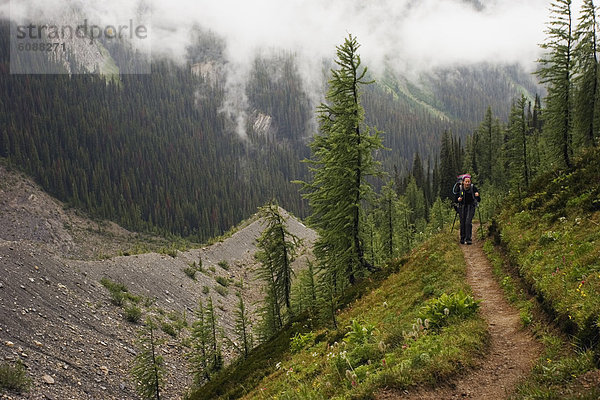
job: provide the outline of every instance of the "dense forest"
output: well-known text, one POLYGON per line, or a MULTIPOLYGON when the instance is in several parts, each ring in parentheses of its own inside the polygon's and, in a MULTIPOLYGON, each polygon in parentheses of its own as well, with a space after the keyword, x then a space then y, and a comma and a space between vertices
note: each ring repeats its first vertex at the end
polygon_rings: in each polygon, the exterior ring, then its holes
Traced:
MULTIPOLYGON (((378 191, 369 179, 385 170, 374 158, 383 149, 380 133, 369 125, 369 91, 375 90, 357 51, 360 46, 352 34, 337 49, 337 70, 332 70, 326 100, 318 109, 319 130, 310 145, 311 178, 300 183, 312 211, 307 220, 319 235, 314 247, 315 258, 294 282, 290 303, 285 279, 273 279, 290 273, 286 250, 294 248, 294 238, 284 231, 280 222, 273 223, 271 236, 261 239, 261 260, 270 290, 259 330, 271 340, 221 373, 208 377, 206 383, 191 391, 190 399, 287 397, 292 398, 376 398, 376 388, 406 389, 447 379, 453 368, 463 369, 470 358, 453 359, 466 339, 478 336, 475 326, 444 329, 437 322, 447 317, 457 326, 476 313, 477 302, 462 289, 450 288, 459 271, 449 272, 463 254, 447 256, 457 249, 456 236, 450 235, 452 189, 458 174, 469 171, 483 194, 477 217, 482 225, 494 217, 491 231, 508 252, 506 262, 514 263, 517 273, 571 340, 572 355, 558 354, 556 340, 550 338, 546 316, 539 331, 549 356, 541 357, 528 382, 519 388, 521 398, 598 398, 597 383, 580 390, 588 395, 575 396, 572 382, 586 371, 597 371, 599 356, 598 274, 597 253, 599 198, 598 129, 600 118, 596 10, 591 0, 584 2, 578 23, 573 23, 571 3, 566 0, 551 3, 551 19, 537 73, 547 90, 546 96, 529 98, 521 92, 500 115, 489 105, 477 127, 465 139, 447 129, 443 131, 436 160, 425 167, 417 149, 410 170, 388 176, 388 183, 378 191), (394 288, 385 293, 384 284, 355 301, 354 294, 368 286, 382 273, 396 273, 386 282, 394 288), (440 339, 443 335, 473 328, 459 340, 440 339), (415 297, 393 300, 417 285, 415 297), (408 251, 424 238, 433 238, 417 251, 408 251), (445 279, 434 278, 432 271, 450 273, 445 279), (413 318, 399 329, 398 318, 413 318), (403 311, 387 312, 392 303, 403 311), (561 380, 559 369, 570 372, 561 380), (421 308, 414 314, 407 308, 421 308), (413 275, 410 259, 415 261, 413 275)), ((533 304, 507 275, 502 278, 502 289, 519 304, 521 321, 525 327, 533 322, 533 304)), ((479 345, 470 342, 466 353, 473 355, 479 345)), ((470 112, 466 106, 459 106, 454 112, 470 112)), ((492 241, 487 243, 490 258, 494 252, 492 241)))
MULTIPOLYGON (((314 115, 316 104, 311 104, 297 69, 294 55, 283 51, 254 59, 246 88, 247 105, 245 125, 246 139, 236 135, 236 122, 223 109, 226 93, 226 73, 221 70, 215 77, 192 73, 190 66, 196 63, 223 66, 224 41, 210 32, 198 31, 195 44, 188 49, 188 62, 182 66, 167 60, 154 60, 151 74, 133 75, 122 74, 116 79, 95 74, 9 75, 9 42, 3 38, 0 47, 0 100, 3 131, 0 136, 0 155, 35 178, 43 188, 71 206, 83 209, 95 217, 112 219, 130 229, 186 236, 202 241, 231 227, 271 199, 297 215, 305 217, 309 211, 292 180, 308 179, 308 168, 300 161, 309 155, 308 145, 315 130, 314 115), (262 119, 267 125, 256 123, 262 119)), ((536 89, 531 79, 510 68, 483 66, 455 70, 450 80, 447 72, 432 73, 421 85, 412 84, 390 73, 376 84, 367 87, 362 96, 367 123, 381 131, 384 146, 392 151, 381 151, 376 156, 390 175, 395 169, 403 175, 410 171, 415 153, 421 154, 425 170, 432 171, 443 131, 450 131, 463 138, 472 131, 487 105, 474 99, 483 97, 501 111, 524 86, 529 96, 536 89)), ((9 26, 5 20, 1 28, 6 39, 9 26)), ((119 53, 119 61, 128 58, 119 53)), ((110 52, 125 52, 114 48, 110 52)))
MULTIPOLYGON (((329 362, 330 343, 345 342, 351 352, 341 351, 331 379, 351 391, 358 381, 368 381, 366 370, 382 376, 381 387, 389 375, 387 365, 432 365, 431 360, 415 352, 414 362, 404 364, 382 356, 391 350, 403 355, 405 340, 426 337, 425 326, 438 317, 439 329, 448 321, 444 300, 462 306, 466 318, 476 314, 477 305, 455 281, 452 297, 445 292, 451 275, 436 277, 457 245, 451 234, 433 240, 440 247, 406 256, 415 245, 449 227, 454 216, 452 187, 460 173, 469 172, 483 194, 478 219, 487 223, 508 199, 512 214, 521 213, 523 231, 538 218, 554 225, 569 207, 583 213, 599 212, 598 183, 584 184, 598 176, 597 156, 600 107, 596 12, 592 0, 584 1, 579 20, 574 22, 570 0, 559 0, 551 3, 551 20, 536 74, 544 88, 540 88, 517 67, 482 65, 434 71, 414 83, 388 72, 381 78, 373 77, 359 56, 359 41, 351 35, 337 49, 335 65, 328 73, 321 104, 313 104, 302 85, 294 54, 283 52, 255 58, 245 88, 245 119, 237 120, 223 110, 228 94, 223 40, 201 30, 184 66, 165 60, 155 60, 151 75, 121 75, 116 79, 93 74, 71 75, 9 75, 9 44, 3 41, 0 48, 0 156, 34 177, 48 191, 75 208, 81 208, 98 217, 116 220, 128 228, 187 236, 202 240, 222 232, 259 208, 267 227, 258 240, 257 263, 267 293, 256 325, 250 325, 241 296, 236 324, 240 365, 254 356, 249 332, 265 344, 279 340, 294 353, 322 340, 312 328, 329 327, 333 333, 319 357, 329 362), (400 271, 407 258, 414 259, 414 282, 422 284, 413 300, 398 300, 398 304, 415 306, 427 298, 431 320, 414 309, 412 334, 397 329, 377 344, 368 337, 378 335, 375 325, 356 320, 341 328, 339 311, 384 274, 400 271), (278 205, 304 218, 317 233, 313 259, 295 276, 291 266, 299 240, 288 232, 278 205), (569 180, 582 192, 572 197, 569 180), (548 208, 542 219, 535 210, 548 208)), ((195 382, 190 399, 251 389, 261 377, 251 376, 248 389, 224 372, 216 319, 211 303, 197 313, 192 372, 195 382)), ((530 277, 534 289, 570 323, 571 328, 598 361, 598 302, 589 303, 572 317, 568 306, 563 311, 564 281, 554 280, 560 268, 567 269, 562 253, 562 266, 530 277)), ((578 294, 590 273, 597 274, 597 265, 580 265, 567 283, 579 283, 578 294)), ((560 241, 553 230, 543 234, 531 233, 532 241, 543 246, 560 241)), ((522 235, 515 231, 512 238, 513 259, 519 258, 522 235)), ((264 371, 249 366, 250 376, 273 373, 271 352, 264 371)), ((321 373, 307 372, 306 393, 320 393, 309 380, 321 373)), ((383 315, 388 306, 386 296, 376 303, 383 315)), ((422 349, 443 349, 425 341, 422 349)), ((537 260, 548 256, 536 247, 537 260)), ((403 285, 389 291, 401 295, 403 285)))

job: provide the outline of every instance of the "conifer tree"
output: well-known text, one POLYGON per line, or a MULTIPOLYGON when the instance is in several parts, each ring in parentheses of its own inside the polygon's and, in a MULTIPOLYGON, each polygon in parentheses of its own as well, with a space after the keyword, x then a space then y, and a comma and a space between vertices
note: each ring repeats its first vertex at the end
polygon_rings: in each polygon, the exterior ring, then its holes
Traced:
POLYGON ((596 145, 600 121, 600 110, 599 77, 597 51, 597 28, 596 9, 592 0, 584 0, 578 24, 573 37, 577 42, 573 51, 577 73, 574 78, 575 87, 575 98, 573 135, 575 144, 586 147, 596 145))
POLYGON ((411 173, 414 178, 416 183, 419 188, 424 188, 425 182, 425 173, 423 169, 423 165, 420 156, 418 152, 416 152, 414 156, 412 169, 411 173))
POLYGON ((205 321, 207 325, 209 336, 208 334, 209 356, 209 370, 211 374, 220 371, 223 366, 223 358, 218 335, 219 329, 217 318, 214 308, 213 302, 210 296, 205 312, 205 321))
POLYGON ((479 183, 488 182, 496 184, 502 184, 502 176, 501 163, 499 159, 503 140, 499 121, 494 116, 490 107, 488 107, 483 120, 477 129, 472 140, 471 156, 472 160, 472 165, 477 168, 477 175, 479 183))
MULTIPOLYGON (((270 290, 278 310, 281 305, 285 305, 287 310, 291 312, 291 285, 293 272, 292 267, 292 263, 297 254, 298 248, 300 244, 300 239, 289 231, 285 224, 285 220, 281 214, 279 207, 275 203, 271 203, 266 206, 261 207, 259 213, 266 223, 266 227, 257 241, 257 245, 259 249, 255 256, 262 263, 262 278, 271 286, 270 290)), ((281 320, 281 314, 277 318, 281 320)))
POLYGON ((460 171, 461 165, 457 164, 458 157, 454 154, 457 150, 454 137, 449 131, 444 131, 441 141, 440 156, 440 169, 439 167, 440 193, 442 199, 453 199, 452 187, 460 171))
POLYGON ((192 325, 191 338, 192 336, 192 350, 188 355, 190 363, 192 375, 195 383, 198 384, 205 380, 210 380, 210 374, 209 368, 210 360, 210 332, 209 327, 206 322, 205 310, 201 301, 196 311, 196 319, 192 325))
POLYGON ((511 111, 507 130, 508 136, 508 140, 506 146, 506 151, 510 168, 511 187, 517 190, 520 195, 522 184, 526 190, 529 185, 530 172, 529 167, 529 157, 527 145, 528 141, 528 130, 526 116, 525 112, 527 100, 523 94, 519 99, 514 102, 511 111))
POLYGON ((350 34, 343 44, 337 47, 337 69, 333 70, 326 98, 327 103, 322 103, 318 109, 319 132, 311 144, 312 158, 309 162, 314 175, 312 181, 302 185, 312 210, 309 221, 319 233, 319 238, 315 244, 315 253, 321 265, 341 283, 344 277, 349 284, 354 284, 357 276, 363 274, 372 267, 365 258, 361 224, 362 203, 373 190, 365 178, 377 174, 377 164, 373 158, 373 153, 383 147, 378 133, 364 126, 364 111, 360 101, 361 86, 372 83, 366 80, 367 68, 361 66, 361 61, 358 51, 359 45, 355 37, 350 34))
POLYGON ((380 206, 383 212, 383 217, 380 225, 382 233, 382 242, 385 254, 387 259, 392 259, 395 255, 395 238, 396 234, 395 229, 397 225, 396 217, 397 199, 396 193, 395 193, 392 180, 382 189, 380 201, 380 206))
POLYGON ((303 269, 299 272, 298 277, 294 286, 293 297, 293 306, 297 314, 300 314, 307 311, 311 318, 316 316, 318 310, 317 295, 317 289, 318 277, 317 279, 314 263, 308 260, 305 269, 303 269))
POLYGON ((144 399, 151 399, 160 400, 160 394, 164 384, 165 367, 163 358, 158 352, 158 346, 162 343, 155 335, 156 326, 152 320, 148 319, 144 328, 139 332, 138 339, 138 352, 134 360, 134 364, 131 371, 132 374, 137 383, 136 390, 144 399))
POLYGON ((238 307, 235 313, 235 332, 237 336, 239 344, 239 351, 244 358, 247 358, 250 351, 252 349, 253 343, 252 335, 250 327, 250 321, 243 297, 242 292, 237 292, 238 300, 238 307))
POLYGON ((556 0, 550 5, 551 19, 548 25, 546 42, 539 46, 547 52, 538 60, 540 68, 536 73, 540 78, 541 82, 547 84, 546 108, 544 134, 553 150, 553 159, 549 162, 558 161, 565 166, 570 167, 573 152, 572 143, 573 109, 573 82, 574 60, 573 56, 574 42, 572 22, 571 0, 556 0))

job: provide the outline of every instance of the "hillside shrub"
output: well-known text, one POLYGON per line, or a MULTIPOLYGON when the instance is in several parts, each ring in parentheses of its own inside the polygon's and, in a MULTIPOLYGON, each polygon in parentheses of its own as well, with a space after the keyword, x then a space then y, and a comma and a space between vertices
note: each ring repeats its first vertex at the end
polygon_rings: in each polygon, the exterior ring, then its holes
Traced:
POLYGON ((461 291, 450 295, 445 293, 438 297, 428 301, 420 314, 420 319, 431 328, 435 329, 447 325, 452 319, 465 319, 477 312, 480 301, 476 300, 472 296, 461 291))
POLYGON ((313 332, 309 332, 305 334, 298 332, 290 339, 290 349, 292 353, 296 353, 314 343, 316 334, 313 332))
POLYGON ((6 364, 4 363, 0 365, 0 389, 3 389, 20 393, 29 391, 33 381, 27 375, 26 369, 20 360, 13 365, 6 364))

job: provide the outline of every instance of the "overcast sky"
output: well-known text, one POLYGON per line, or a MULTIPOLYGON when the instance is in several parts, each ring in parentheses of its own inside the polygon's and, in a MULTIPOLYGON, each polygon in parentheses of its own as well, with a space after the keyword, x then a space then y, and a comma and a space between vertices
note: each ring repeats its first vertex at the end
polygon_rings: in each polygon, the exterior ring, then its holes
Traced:
MULTIPOLYGON (((549 0, 479 0, 484 8, 478 10, 469 1, 453 0, 297 0, 117 0, 87 1, 49 0, 2 0, 2 13, 6 16, 11 5, 13 14, 44 15, 59 11, 67 4, 81 4, 91 18, 101 19, 104 24, 116 24, 135 16, 138 8, 151 5, 152 51, 182 59, 189 40, 189 30, 195 23, 228 39, 227 56, 230 61, 242 63, 257 51, 282 48, 315 58, 332 58, 338 46, 350 32, 357 37, 362 46, 360 53, 371 68, 377 68, 385 63, 401 70, 422 68, 459 63, 471 63, 484 61, 501 62, 519 62, 530 70, 540 53, 539 45, 544 39, 545 24, 548 20, 549 0)), ((575 2, 574 11, 578 11, 580 2, 575 2)))
MULTIPOLYGON (((100 25, 120 25, 141 15, 144 23, 151 28, 152 58, 163 55, 183 63, 192 27, 198 26, 226 39, 227 77, 225 85, 226 97, 222 109, 237 121, 239 135, 244 137, 247 102, 244 87, 253 59, 257 53, 268 54, 272 51, 286 50, 297 54, 297 65, 307 92, 315 105, 322 94, 322 61, 335 59, 335 49, 350 33, 356 37, 361 45, 359 52, 363 61, 375 74, 389 68, 407 76, 433 68, 484 62, 499 63, 520 63, 527 71, 533 71, 541 52, 539 44, 544 42, 546 25, 549 20, 549 0, 359 0, 99 0, 92 1, 72 0, 0 0, 0 14, 16 20, 25 17, 33 17, 42 22, 49 22, 58 15, 65 19, 65 8, 75 6, 85 10, 86 17, 100 25)), ((582 0, 575 0, 572 12, 578 13, 582 0)))

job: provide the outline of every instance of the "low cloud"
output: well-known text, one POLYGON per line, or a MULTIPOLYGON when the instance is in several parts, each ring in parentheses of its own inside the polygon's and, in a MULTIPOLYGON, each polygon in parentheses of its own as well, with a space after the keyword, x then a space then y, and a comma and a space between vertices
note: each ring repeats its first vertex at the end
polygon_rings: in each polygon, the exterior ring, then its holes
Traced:
MULTIPOLYGON (((351 32, 362 45, 360 52, 364 63, 377 73, 388 67, 403 75, 426 71, 432 68, 485 62, 519 64, 531 72, 535 67, 535 60, 542 54, 538 44, 545 40, 545 31, 549 17, 549 0, 378 0, 366 2, 362 0, 333 0, 326 2, 319 0, 218 0, 130 0, 105 0, 101 2, 91 2, 60 0, 6 0, 0 6, 0 13, 7 15, 8 5, 12 5, 13 16, 20 18, 26 15, 39 17, 49 13, 60 13, 62 8, 75 6, 84 9, 87 16, 105 24, 132 17, 149 7, 151 16, 152 54, 166 56, 180 62, 186 62, 186 50, 192 39, 192 27, 209 30, 226 41, 225 55, 227 61, 228 87, 232 93, 241 90, 256 54, 285 50, 297 54, 298 66, 307 88, 318 88, 322 82, 322 59, 331 60, 335 58, 335 49, 351 32)), ((581 0, 573 4, 574 13, 580 9, 581 0)))
POLYGON ((149 7, 151 11, 153 51, 180 60, 185 59, 185 50, 191 39, 190 31, 193 26, 209 29, 227 40, 227 57, 229 61, 242 64, 248 62, 258 50, 273 49, 285 49, 307 57, 332 59, 335 55, 335 49, 350 32, 357 37, 362 45, 361 53, 365 61, 376 68, 387 63, 398 69, 421 69, 459 63, 474 63, 484 61, 512 63, 518 62, 529 67, 539 55, 539 44, 544 38, 545 23, 548 19, 549 0, 495 0, 478 2, 474 0, 382 0, 367 2, 360 0, 333 0, 325 3, 320 0, 255 0, 251 1, 231 0, 180 0, 176 1, 158 0, 105 0, 101 2, 92 2, 61 0, 5 0, 0 6, 0 12, 7 16, 9 8, 15 18, 21 18, 27 15, 37 17, 60 15, 63 9, 70 7, 82 8, 89 18, 105 24, 135 17, 140 11, 149 7))

